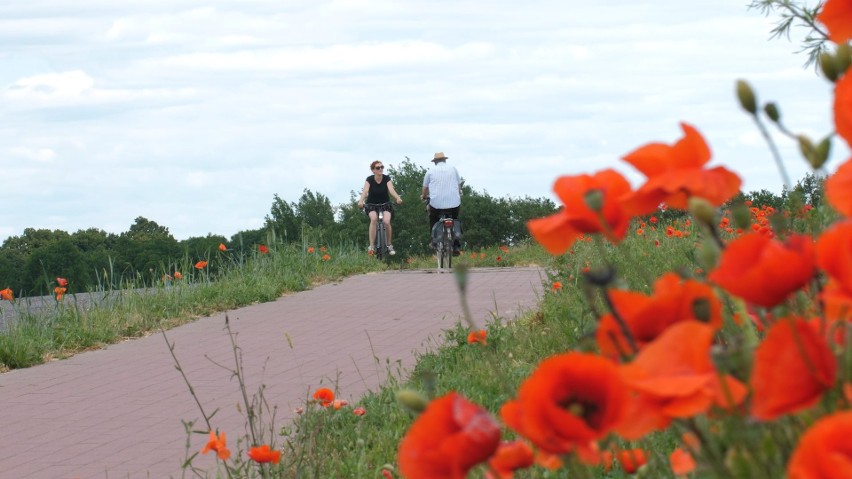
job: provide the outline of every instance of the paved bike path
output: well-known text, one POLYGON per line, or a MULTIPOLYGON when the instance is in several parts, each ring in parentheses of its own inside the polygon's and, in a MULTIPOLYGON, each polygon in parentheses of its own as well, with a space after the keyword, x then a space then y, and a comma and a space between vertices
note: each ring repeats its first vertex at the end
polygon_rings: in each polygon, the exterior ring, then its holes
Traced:
MULTIPOLYGON (((245 430, 245 420, 235 405, 241 402, 237 384, 228 371, 212 362, 231 367, 235 360, 224 325, 226 313, 243 354, 243 366, 249 394, 265 383, 268 403, 278 406, 276 428, 287 422, 313 389, 325 385, 339 390, 339 396, 355 402, 362 394, 383 384, 389 372, 403 372, 414 365, 415 354, 439 345, 441 332, 453 326, 461 316, 461 304, 453 275, 424 270, 361 275, 259 304, 208 317, 166 332, 181 364, 208 414, 218 408, 212 424, 228 433, 230 447, 245 430)), ((0 479, 151 478, 180 477, 187 439, 182 420, 197 420, 196 429, 205 429, 198 408, 178 372, 162 335, 157 334, 31 368, 0 374, 0 479)), ((537 305, 545 273, 537 268, 471 269, 468 285, 468 301, 474 320, 481 326, 495 315, 508 320, 537 305)), ((198 451, 207 440, 202 435, 192 435, 190 451, 198 451)), ((214 467, 213 454, 196 458, 194 465, 214 467)))

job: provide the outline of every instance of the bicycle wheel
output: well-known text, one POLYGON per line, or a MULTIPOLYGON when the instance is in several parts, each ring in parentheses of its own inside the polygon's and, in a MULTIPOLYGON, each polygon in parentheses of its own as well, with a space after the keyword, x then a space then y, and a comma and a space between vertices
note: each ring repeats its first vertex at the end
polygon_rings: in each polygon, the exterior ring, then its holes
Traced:
POLYGON ((386 247, 386 234, 384 224, 385 223, 381 222, 377 225, 376 238, 376 247, 375 247, 377 259, 381 260, 385 257, 386 247))
POLYGON ((452 233, 451 229, 445 226, 444 231, 443 239, 444 247, 445 267, 449 270, 452 266, 453 248, 452 233))
POLYGON ((439 270, 443 267, 443 263, 444 259, 443 260, 444 251, 442 242, 438 242, 436 245, 436 250, 437 266, 439 270))

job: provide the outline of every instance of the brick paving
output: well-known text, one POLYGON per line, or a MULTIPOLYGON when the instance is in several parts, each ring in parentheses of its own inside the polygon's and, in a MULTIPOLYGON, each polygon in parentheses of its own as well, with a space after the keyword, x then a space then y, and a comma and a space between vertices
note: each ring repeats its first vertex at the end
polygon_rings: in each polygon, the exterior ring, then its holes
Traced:
MULTIPOLYGON (((233 354, 224 324, 226 313, 241 349, 249 394, 265 383, 267 400, 278 407, 277 427, 292 419, 292 409, 303 404, 311 391, 323 385, 338 389, 340 397, 355 401, 367 391, 374 390, 386 380, 389 372, 405 371, 414 365, 415 354, 439 345, 441 333, 460 319, 461 306, 453 275, 430 270, 361 275, 263 303, 204 318, 166 333, 180 362, 208 414, 219 408, 212 423, 229 434, 229 446, 245 429, 245 419, 235 407, 241 401, 237 385, 228 371, 210 361, 232 367, 233 354)), ((43 365, 0 375, 0 478, 86 479, 155 478, 180 477, 187 439, 182 420, 197 420, 197 429, 205 429, 198 408, 178 372, 162 335, 156 334, 43 365)), ((471 269, 467 297, 473 318, 481 326, 495 315, 508 320, 535 306, 542 291, 543 271, 536 268, 471 269)), ((198 451, 207 440, 203 435, 191 435, 190 451, 198 451)), ((196 458, 194 465, 215 468, 213 454, 196 458)))

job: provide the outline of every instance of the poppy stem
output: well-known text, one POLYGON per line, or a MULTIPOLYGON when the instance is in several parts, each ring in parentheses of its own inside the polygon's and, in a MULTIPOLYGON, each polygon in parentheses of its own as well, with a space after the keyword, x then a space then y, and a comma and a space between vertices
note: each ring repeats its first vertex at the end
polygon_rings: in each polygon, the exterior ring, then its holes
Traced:
POLYGON ((631 331, 624 319, 617 310, 607 289, 603 288, 603 295, 606 303, 613 316, 620 328, 631 349, 633 354, 639 353, 639 348, 631 331))
POLYGON ((758 128, 768 145, 771 153, 781 175, 785 190, 787 191, 791 191, 791 182, 776 144, 772 138, 763 122, 761 121, 759 116, 755 114, 756 115, 751 115, 755 122, 758 128))

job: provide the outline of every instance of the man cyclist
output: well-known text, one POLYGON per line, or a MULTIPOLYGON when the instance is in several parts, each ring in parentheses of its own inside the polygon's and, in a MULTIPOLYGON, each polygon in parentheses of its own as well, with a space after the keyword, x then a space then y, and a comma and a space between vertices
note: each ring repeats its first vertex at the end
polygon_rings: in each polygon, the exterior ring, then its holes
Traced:
MULTIPOLYGON (((446 163, 448 157, 442 152, 436 152, 433 159, 433 166, 429 169, 424 177, 421 195, 421 199, 429 198, 428 210, 429 214, 430 236, 434 226, 438 221, 442 213, 446 214, 454 219, 458 219, 461 197, 461 181, 456 168, 446 163)), ((454 256, 459 254, 459 246, 457 240, 454 245, 454 256)))

